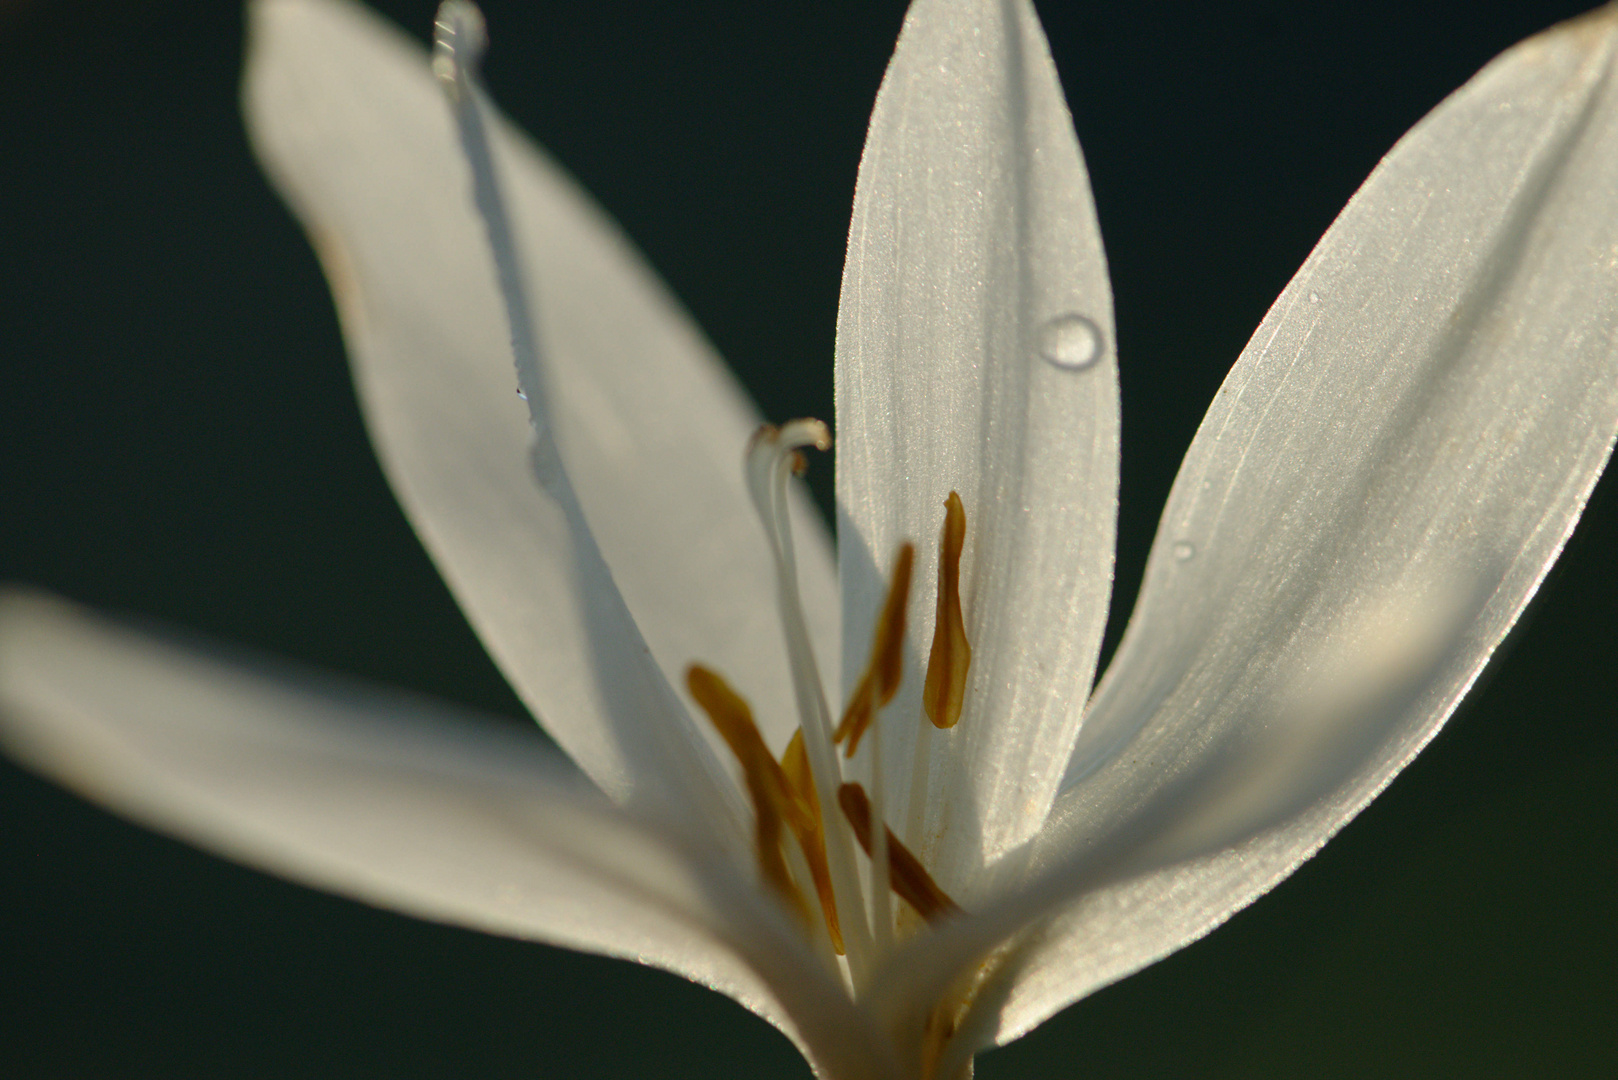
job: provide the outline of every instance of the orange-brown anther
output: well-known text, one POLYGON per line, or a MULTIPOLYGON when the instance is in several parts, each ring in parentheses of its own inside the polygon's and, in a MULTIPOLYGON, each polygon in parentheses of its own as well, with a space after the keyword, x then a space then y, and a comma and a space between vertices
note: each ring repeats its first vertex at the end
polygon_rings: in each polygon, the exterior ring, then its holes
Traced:
POLYGON ((825 850, 822 817, 801 728, 795 732, 783 755, 781 767, 791 793, 794 812, 787 818, 806 856, 832 944, 839 956, 845 952, 825 850))
POLYGON ((783 754, 781 763, 783 772, 794 794, 804 801, 818 822, 820 814, 819 804, 802 730, 796 730, 783 754))
POLYGON ((936 728, 945 729, 955 726, 962 710, 971 653, 965 631, 960 595, 960 561, 964 544, 966 524, 963 505, 958 494, 952 490, 945 504, 945 520, 941 531, 936 623, 923 691, 923 709, 936 728))
MULTIPOLYGON (((749 705, 715 672, 694 664, 687 671, 688 689, 740 763, 756 819, 756 852, 762 876, 807 920, 808 915, 801 895, 791 879, 781 850, 783 822, 791 828, 805 854, 833 944, 839 955, 844 951, 827 864, 820 818, 800 734, 794 740, 803 759, 800 772, 796 777, 774 759, 758 730, 749 705)), ((788 747, 787 762, 793 762, 792 746, 788 747)))
POLYGON ((781 845, 783 820, 778 805, 760 785, 755 774, 748 774, 747 784, 756 815, 755 848, 761 875, 807 926, 810 918, 809 910, 801 893, 792 880, 781 845))
POLYGON ((888 704, 896 693, 901 681, 906 614, 914 557, 914 546, 907 542, 899 547, 889 589, 875 629, 870 659, 833 736, 834 743, 848 739, 845 755, 853 758, 861 738, 875 716, 876 710, 888 704))
POLYGON ((783 821, 789 800, 784 778, 758 731, 749 706, 715 673, 694 664, 687 670, 687 683, 692 696, 707 714, 740 763, 756 819, 755 850, 762 878, 807 922, 808 913, 801 895, 792 881, 781 847, 783 821))
MULTIPOLYGON (((900 841, 890 828, 886 830, 891 889, 928 921, 959 913, 960 909, 934 881, 920 862, 900 841)), ((872 850, 872 825, 869 799, 859 783, 842 784, 838 791, 838 801, 855 834, 856 838, 869 857, 872 850)))

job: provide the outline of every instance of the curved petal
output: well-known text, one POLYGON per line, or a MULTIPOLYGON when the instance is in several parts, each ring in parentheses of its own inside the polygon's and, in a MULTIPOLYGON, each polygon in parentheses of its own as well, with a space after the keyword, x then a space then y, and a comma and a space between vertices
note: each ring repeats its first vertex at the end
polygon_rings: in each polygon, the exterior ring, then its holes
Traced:
MULTIPOLYGON (((611 571, 594 586, 617 586, 665 677, 697 658, 735 675, 777 744, 784 744, 795 716, 773 603, 773 572, 743 485, 741 456, 756 422, 752 408, 687 318, 601 211, 518 133, 499 120, 490 129, 539 319, 563 455, 590 529, 579 535, 563 508, 541 491, 528 470, 528 413, 518 396, 509 339, 489 253, 446 104, 422 50, 358 6, 338 0, 264 0, 254 5, 244 104, 257 151, 313 239, 332 284, 370 430, 395 491, 473 624, 525 702, 592 777, 618 799, 657 779, 658 749, 613 703, 615 674, 592 658, 593 613, 574 595, 591 533, 611 571)), ((837 632, 829 543, 812 512, 799 515, 805 600, 823 647, 837 632)), ((616 662, 643 664, 633 642, 616 662)))
POLYGON ((1203 761, 1208 749, 1249 730, 1299 674, 1354 640, 1357 613, 1382 596, 1419 610, 1440 595, 1474 598, 1433 682, 1382 736, 1320 774, 1290 820, 1246 845, 1089 896, 1060 914, 1025 958, 998 1016, 997 1041, 1011 1039, 1060 1007, 1198 937, 1283 878, 1365 805, 1436 732, 1520 613, 1567 538, 1610 452, 1618 423, 1618 86, 1614 79, 1618 9, 1610 6, 1510 49, 1420 123, 1371 175, 1271 310, 1211 407, 1170 496, 1131 627, 1089 713, 1042 857, 1055 858, 1082 834, 1105 835, 1203 761))
POLYGON ((1085 170, 1042 32, 1027 0, 921 0, 911 8, 876 105, 859 175, 839 317, 837 352, 839 555, 844 595, 844 681, 860 671, 883 592, 880 576, 903 539, 919 542, 909 618, 917 648, 907 659, 905 686, 882 729, 894 805, 905 806, 920 709, 921 669, 933 629, 938 533, 948 492, 962 495, 967 521, 962 594, 973 661, 961 722, 951 732, 922 734, 933 757, 926 824, 908 830, 948 887, 1030 836, 1051 804, 1092 678, 1110 588, 1116 512, 1118 399, 1110 288, 1085 170))
POLYGON ((722 851, 622 813, 533 732, 312 676, 272 678, 133 633, 48 597, 15 594, 0 599, 0 742, 21 760, 106 806, 232 859, 392 910, 474 929, 621 957, 670 970, 728 994, 814 1050, 818 1058, 862 1051, 861 1034, 877 1042, 837 982, 809 952, 782 907, 768 900, 722 851))
POLYGON ((1288 674, 1285 686, 1268 701, 1253 702, 1250 721, 1217 734, 1190 764, 1097 832, 1088 813, 1092 794, 1059 801, 1057 814, 1037 843, 1026 846, 1019 880, 891 956, 866 995, 890 1031, 924 1030, 934 1004, 965 981, 974 987, 969 1006, 959 1016, 950 1053, 966 1056, 994 1041, 1006 1000, 1036 968, 1044 981, 1057 983, 1115 953, 1131 951, 1140 935, 1142 911, 1109 906, 1139 880, 1177 866, 1178 881, 1195 880, 1202 863, 1264 846, 1272 829, 1319 828, 1334 808, 1319 805, 1319 793, 1341 786, 1413 711, 1422 708, 1468 654, 1464 632, 1488 597, 1453 594, 1441 583, 1430 583, 1419 604, 1403 589, 1368 598, 1358 611, 1345 612, 1341 632, 1288 674), (1044 951, 1066 931, 1075 898, 1084 897, 1087 935, 1049 963, 1044 951))

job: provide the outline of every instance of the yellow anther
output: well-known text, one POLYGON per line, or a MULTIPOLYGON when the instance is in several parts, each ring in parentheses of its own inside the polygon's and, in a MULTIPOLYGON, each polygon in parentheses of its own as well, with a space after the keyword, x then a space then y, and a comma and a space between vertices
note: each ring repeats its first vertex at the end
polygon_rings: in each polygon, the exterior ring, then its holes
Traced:
MULTIPOLYGON (((891 889, 927 921, 959 913, 960 909, 933 880, 921 863, 901 842, 891 829, 886 829, 891 889)), ((873 836, 870 801, 859 783, 845 783, 838 789, 838 801, 855 834, 856 838, 869 857, 871 853, 873 836)))
POLYGON ((707 714, 740 763, 756 819, 755 850, 762 878, 807 922, 808 912, 801 894, 793 883, 781 849, 781 832, 788 800, 784 776, 760 736, 749 706, 717 674, 694 664, 687 671, 688 687, 693 697, 707 714))
POLYGON ((936 623, 923 691, 923 708, 934 726, 941 729, 951 728, 958 722, 963 704, 971 653, 965 630, 960 595, 960 561, 964 544, 966 525, 964 510, 959 494, 952 490, 945 504, 945 520, 941 531, 936 623))
POLYGON ((803 735, 800 728, 794 734, 783 755, 782 771, 793 798, 794 812, 787 818, 804 851, 833 947, 840 956, 845 952, 825 850, 823 823, 803 735))
POLYGON ((718 674, 696 664, 687 669, 687 686, 739 762, 756 818, 755 845, 761 875, 807 922, 808 912, 803 897, 791 879, 781 848, 783 823, 793 831, 805 855, 834 948, 840 954, 844 951, 826 858, 821 820, 800 732, 788 748, 785 765, 776 761, 761 737, 749 706, 718 674))
POLYGON ((846 757, 853 757, 861 738, 873 719, 877 710, 889 703, 897 692, 902 675, 903 651, 907 607, 914 556, 914 546, 907 542, 900 545, 886 599, 875 628, 870 659, 833 736, 834 742, 840 743, 847 738, 846 757))
POLYGON ((820 811, 802 730, 796 730, 782 756, 781 767, 789 786, 797 797, 803 800, 818 821, 820 811))

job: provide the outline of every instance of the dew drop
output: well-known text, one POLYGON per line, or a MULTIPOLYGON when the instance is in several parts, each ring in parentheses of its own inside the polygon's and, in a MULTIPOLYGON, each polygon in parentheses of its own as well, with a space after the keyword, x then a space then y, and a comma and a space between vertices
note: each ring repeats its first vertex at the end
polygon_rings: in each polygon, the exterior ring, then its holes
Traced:
POLYGON ((1095 364, 1103 354, 1102 334, 1098 326, 1089 318, 1076 313, 1069 313, 1052 318, 1041 327, 1038 336, 1038 348, 1042 357, 1053 366, 1067 370, 1083 370, 1095 364))
POLYGON ((1190 561, 1196 554, 1196 547, 1189 541, 1182 540, 1175 542, 1172 546, 1172 553, 1176 561, 1183 563, 1190 561))
POLYGON ((1316 304, 1320 302, 1320 298, 1318 293, 1311 291, 1309 295, 1309 302, 1316 304))

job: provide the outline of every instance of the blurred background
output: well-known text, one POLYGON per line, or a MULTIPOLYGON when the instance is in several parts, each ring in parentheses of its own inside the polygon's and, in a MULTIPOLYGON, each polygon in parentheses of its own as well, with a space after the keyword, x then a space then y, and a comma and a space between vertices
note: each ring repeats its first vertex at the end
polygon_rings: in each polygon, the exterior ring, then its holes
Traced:
MULTIPOLYGON (((242 13, 233 3, 10 1, 0 4, 0 288, 10 298, 0 343, 0 575, 293 658, 508 714, 522 711, 477 644, 388 493, 361 429, 326 288, 301 234, 255 170, 236 112, 242 13)), ((1366 813, 1290 880, 1201 943, 1087 1000, 979 1065, 979 1077, 1608 1077, 1618 1054, 1617 796, 1617 503, 1607 483, 1524 622, 1451 725, 1366 813)), ((657 971, 421 923, 281 883, 131 827, 0 761, 0 1074, 8 1077, 429 1078, 809 1076, 787 1041, 727 1000, 657 971)), ((1350 193, 1405 129, 1506 45, 1580 10, 1580 3, 1374 2, 1289 8, 1210 2, 1143 6, 1037 0, 1091 170, 1116 291, 1124 429, 1116 640, 1164 498, 1204 408, 1253 327, 1350 193)), ((843 245, 864 125, 904 10, 896 0, 655 3, 487 1, 492 94, 597 195, 691 309, 771 418, 830 414, 833 328, 843 245)), ((433 18, 429 0, 380 5, 423 39, 433 18)), ((824 505, 832 469, 818 460, 811 474, 824 505)))

